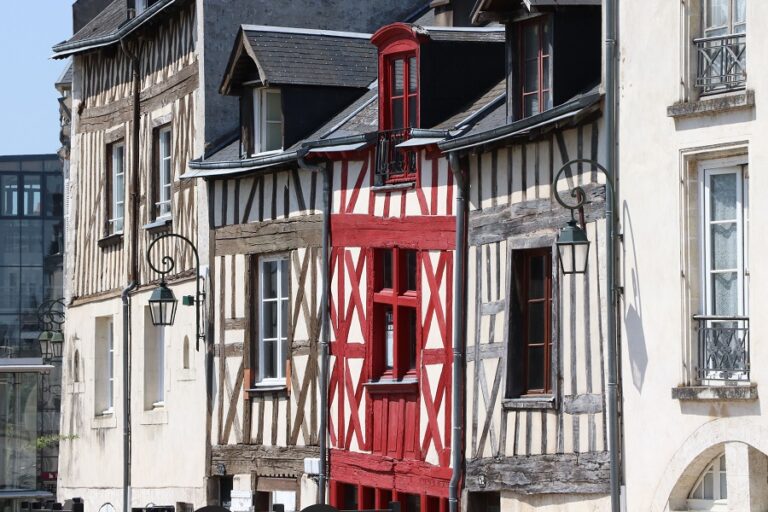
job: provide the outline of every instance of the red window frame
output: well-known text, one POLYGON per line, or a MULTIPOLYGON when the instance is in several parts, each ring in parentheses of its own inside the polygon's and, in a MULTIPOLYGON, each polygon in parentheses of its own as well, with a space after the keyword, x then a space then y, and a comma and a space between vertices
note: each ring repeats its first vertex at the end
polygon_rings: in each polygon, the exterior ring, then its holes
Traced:
POLYGON ((375 378, 400 380, 407 376, 417 378, 417 366, 421 345, 421 326, 419 321, 420 285, 419 273, 420 263, 420 252, 414 249, 394 247, 372 249, 372 280, 373 290, 371 301, 372 318, 371 375, 375 378), (387 333, 390 326, 392 331, 391 340, 391 362, 388 357, 387 333), (409 257, 413 272, 409 273, 409 257), (386 315, 391 310, 391 320, 386 315), (385 263, 389 257, 389 264, 385 263))
POLYGON ((521 297, 522 338, 524 363, 525 372, 523 386, 524 394, 529 395, 548 394, 552 392, 551 365, 552 343, 551 321, 552 315, 552 254, 549 248, 522 250, 519 255, 521 266, 519 275, 521 279, 520 287, 521 297), (542 365, 538 370, 542 372, 543 386, 539 387, 532 386, 532 352, 539 349, 543 349, 543 358, 542 365), (540 294, 533 296, 533 262, 534 258, 544 258, 541 267, 543 287, 540 294), (532 329, 531 316, 533 304, 543 304, 542 325, 537 329, 532 329), (538 331, 542 334, 542 339, 531 340, 531 336, 538 331))
POLYGON ((543 16, 520 24, 518 45, 520 58, 519 74, 520 78, 520 110, 522 118, 532 116, 552 108, 552 78, 551 37, 552 29, 549 16, 543 16), (526 35, 528 30, 537 30, 537 36, 536 57, 526 58, 526 35), (528 63, 535 64, 536 74, 536 87, 530 90, 526 89, 528 63), (528 111, 526 107, 526 98, 536 96, 537 104, 537 109, 528 111), (549 80, 544 83, 545 68, 546 68, 549 80))

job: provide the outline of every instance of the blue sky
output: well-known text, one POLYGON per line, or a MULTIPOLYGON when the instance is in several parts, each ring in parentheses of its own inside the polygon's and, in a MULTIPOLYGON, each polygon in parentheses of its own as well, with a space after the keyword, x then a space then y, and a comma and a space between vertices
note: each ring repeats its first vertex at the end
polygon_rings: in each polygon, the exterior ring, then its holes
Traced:
POLYGON ((20 2, 2 2, 4 7, 0 19, 0 155, 19 154, 54 153, 59 147, 58 93, 53 85, 66 66, 65 61, 55 61, 50 59, 52 45, 70 37, 72 31, 71 12, 72 0, 25 0, 20 2))

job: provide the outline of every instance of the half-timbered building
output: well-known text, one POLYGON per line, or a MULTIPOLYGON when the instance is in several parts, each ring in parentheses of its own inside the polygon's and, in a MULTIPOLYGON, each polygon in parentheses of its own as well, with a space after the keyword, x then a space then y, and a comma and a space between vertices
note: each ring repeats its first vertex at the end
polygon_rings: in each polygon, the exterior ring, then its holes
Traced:
POLYGON ((503 31, 496 29, 429 28, 401 23, 383 27, 370 39, 378 50, 378 78, 368 93, 329 123, 329 130, 305 144, 308 160, 326 161, 332 175, 330 278, 330 319, 332 335, 328 390, 329 481, 330 504, 344 509, 384 508, 392 500, 408 511, 447 511, 449 484, 461 469, 452 462, 453 409, 453 294, 456 194, 453 176, 435 144, 470 116, 451 118, 503 78, 503 31), (453 61, 459 61, 473 80, 455 80, 453 61))
POLYGON ((604 163, 606 148, 601 111, 601 7, 580 5, 595 2, 570 2, 571 7, 541 6, 558 2, 530 2, 510 10, 501 2, 481 1, 475 6, 474 19, 502 21, 506 28, 506 80, 500 84, 503 100, 470 130, 440 143, 465 185, 467 242, 464 251, 466 274, 466 324, 465 457, 464 494, 467 510, 559 510, 564 511, 609 510, 609 461, 606 431, 606 292, 605 185, 596 168, 582 161, 566 168, 562 182, 552 186, 559 169, 574 158, 604 163), (575 215, 592 243, 586 274, 562 275, 555 245, 558 234, 572 215, 555 200, 556 189, 567 202, 575 201, 565 188, 582 187, 588 201, 575 215))
POLYGON ((215 379, 217 383, 211 441, 211 468, 223 480, 232 480, 232 511, 271 511, 277 504, 294 511, 317 502, 320 465, 320 420, 324 401, 320 400, 319 371, 323 283, 327 276, 322 261, 324 207, 328 202, 324 190, 325 172, 302 167, 301 143, 322 124, 366 93, 377 74, 376 48, 370 43, 370 34, 261 26, 243 26, 239 31, 220 92, 240 98, 242 128, 233 141, 202 159, 191 162, 185 178, 205 179, 208 189, 214 281, 215 379))
POLYGON ((62 434, 76 436, 60 454, 59 498, 82 496, 88 510, 123 503, 123 507, 155 505, 228 503, 231 492, 227 479, 211 479, 209 439, 219 440, 219 413, 213 411, 213 397, 218 391, 211 370, 214 345, 221 335, 211 328, 218 301, 212 292, 218 268, 210 258, 207 202, 196 200, 204 191, 195 180, 179 180, 191 159, 220 144, 238 124, 238 101, 217 92, 232 36, 242 22, 286 23, 329 29, 346 25, 369 31, 378 20, 402 19, 421 3, 414 0, 291 2, 277 7, 269 0, 114 0, 110 2, 76 2, 74 16, 103 7, 68 40, 53 47, 55 58, 73 57, 72 120, 68 245, 73 256, 67 260, 68 337, 65 352, 62 434), (197 333, 195 308, 179 305, 173 328, 154 326, 147 303, 161 276, 150 267, 146 252, 151 242, 165 233, 187 237, 192 246, 170 236, 155 244, 150 257, 156 268, 171 270, 164 278, 176 297, 195 296, 197 282, 205 291, 201 324, 197 333), (196 273, 194 245, 203 267, 196 273), (173 258, 175 266, 169 269, 163 256, 173 258), (196 352, 198 334, 206 340, 196 352))

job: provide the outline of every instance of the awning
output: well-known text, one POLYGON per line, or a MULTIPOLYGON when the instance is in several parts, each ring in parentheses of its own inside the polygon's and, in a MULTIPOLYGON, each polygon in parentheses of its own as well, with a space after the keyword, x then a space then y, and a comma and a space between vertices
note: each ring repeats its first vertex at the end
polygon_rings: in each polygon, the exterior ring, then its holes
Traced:
POLYGON ((411 138, 403 142, 396 145, 395 147, 400 148, 417 147, 431 144, 435 144, 445 139, 442 137, 425 137, 423 138, 411 138))
POLYGON ((47 491, 38 490, 9 489, 11 490, 0 490, 0 499, 48 499, 53 498, 53 494, 47 491))
POLYGON ((371 143, 363 141, 365 142, 354 143, 350 144, 344 144, 329 146, 322 146, 313 148, 308 151, 308 153, 332 153, 341 152, 356 151, 367 147, 371 143))
POLYGON ((47 373, 56 368, 52 365, 40 364, 0 364, 0 373, 47 373))

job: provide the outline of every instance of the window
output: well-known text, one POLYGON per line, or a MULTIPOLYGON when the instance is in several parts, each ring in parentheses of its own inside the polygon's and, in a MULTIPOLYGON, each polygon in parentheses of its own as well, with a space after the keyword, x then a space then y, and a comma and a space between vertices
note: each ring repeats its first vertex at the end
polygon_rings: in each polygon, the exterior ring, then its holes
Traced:
POLYGON ((114 336, 113 318, 109 316, 95 318, 95 362, 94 366, 95 378, 95 415, 101 415, 112 414, 114 410, 114 336))
POLYGON ((688 508, 692 510, 728 510, 727 492, 726 463, 725 453, 714 459, 703 472, 697 481, 688 497, 688 508))
POLYGON ((552 108, 551 79, 551 68, 552 64, 551 53, 552 42, 551 35, 551 24, 549 18, 544 16, 522 24, 520 32, 520 61, 521 106, 523 117, 528 117, 552 108))
POLYGON ((124 142, 110 144, 108 147, 108 163, 109 167, 107 175, 108 210, 107 213, 107 234, 117 234, 123 232, 124 218, 124 142))
POLYGON ((702 37, 694 40, 698 56, 697 85, 701 88, 703 93, 712 93, 744 86, 746 78, 746 0, 702 0, 702 37))
POLYGON ((509 374, 507 396, 511 398, 520 396, 550 394, 552 390, 551 368, 552 346, 551 320, 552 316, 552 257, 550 248, 513 251, 513 269, 511 303, 509 374))
POLYGON ((155 130, 156 163, 155 196, 155 218, 167 217, 171 215, 171 207, 172 185, 173 178, 172 173, 171 148, 172 139, 170 126, 166 126, 155 130))
POLYGON ((14 216, 18 215, 18 201, 19 179, 18 175, 0 175, 0 215, 5 216, 14 216))
POLYGON ((419 125, 418 99, 418 69, 417 58, 414 53, 392 55, 386 59, 386 72, 383 103, 382 130, 379 135, 377 158, 377 173, 381 184, 402 181, 413 181, 416 177, 416 152, 402 150, 396 146, 409 138, 409 129, 419 125))
POLYGON ((182 350, 182 369, 190 369, 190 356, 189 339, 186 335, 184 338, 182 350))
POLYGON ((289 294, 288 288, 289 278, 289 266, 287 256, 261 258, 259 262, 259 284, 258 317, 259 321, 258 372, 258 380, 262 383, 276 383, 283 384, 285 377, 285 361, 288 355, 287 350, 287 337, 289 294))
POLYGON ((419 328, 417 318, 417 306, 419 299, 417 278, 418 262, 418 251, 398 248, 374 249, 374 279, 373 312, 374 316, 372 341, 373 345, 372 355, 373 373, 375 377, 386 377, 400 379, 416 368, 419 328))
POLYGON ((144 409, 149 410, 164 406, 164 393, 165 389, 164 372, 165 346, 165 327, 152 325, 149 305, 145 308, 144 323, 145 327, 144 338, 144 409))
POLYGON ((255 153, 280 150, 282 149, 283 143, 282 133, 283 129, 283 121, 281 99, 281 93, 279 89, 262 88, 260 89, 254 89, 254 100, 255 140, 254 149, 255 153))
POLYGON ((702 315, 698 316, 700 341, 699 350, 701 377, 707 379, 738 379, 747 378, 748 362, 748 341, 747 318, 748 312, 747 289, 746 226, 748 222, 748 197, 746 183, 746 165, 736 160, 717 160, 700 163, 699 168, 701 220, 700 254, 702 261, 702 315))

